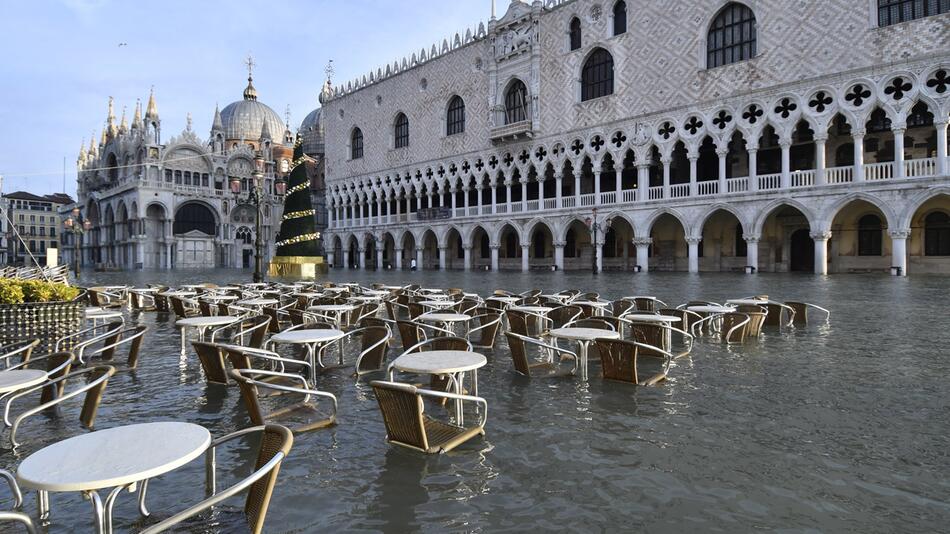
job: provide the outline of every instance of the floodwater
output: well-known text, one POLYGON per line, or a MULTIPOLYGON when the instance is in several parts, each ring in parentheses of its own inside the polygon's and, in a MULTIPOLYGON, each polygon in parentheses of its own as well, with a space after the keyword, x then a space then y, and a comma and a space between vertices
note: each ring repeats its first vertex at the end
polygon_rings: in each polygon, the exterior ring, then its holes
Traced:
MULTIPOLYGON (((355 531, 368 532, 491 532, 539 530, 685 532, 776 530, 791 532, 844 531, 863 533, 945 531, 950 523, 950 386, 950 316, 946 309, 950 277, 933 277, 689 274, 490 273, 430 272, 407 273, 334 271, 329 277, 338 281, 409 283, 478 291, 575 288, 598 291, 607 299, 628 295, 655 295, 673 306, 690 299, 722 300, 762 293, 779 300, 804 300, 832 309, 831 321, 783 331, 768 330, 761 339, 730 348, 707 339, 698 340, 690 357, 676 362, 666 383, 648 388, 602 381, 594 362, 588 384, 576 378, 525 378, 514 375, 504 342, 499 345, 479 374, 479 393, 489 401, 487 435, 444 455, 430 456, 387 445, 377 404, 366 381, 356 384, 347 370, 330 371, 318 379, 318 386, 340 397, 339 425, 297 437, 289 458, 283 464, 265 528, 267 532, 355 531)), ((194 354, 181 358, 172 316, 153 313, 132 317, 150 327, 139 370, 110 380, 96 427, 179 419, 205 425, 216 437, 249 425, 236 389, 206 385, 194 354)), ((77 401, 56 418, 36 416, 20 430, 21 449, 0 451, 1 466, 13 469, 22 458, 44 445, 80 433, 77 401)), ((202 461, 151 482, 148 504, 158 518, 183 508, 203 497, 202 461)), ((84 273, 84 284, 250 280, 249 273, 240 271, 84 273)), ((52 494, 52 532, 89 531, 92 505, 75 494, 52 494)), ((185 532, 242 532, 239 515, 223 512, 185 532)), ((117 529, 124 532, 139 526, 134 495, 123 494, 115 509, 117 529)), ((226 481, 253 456, 251 446, 238 446, 219 456, 226 481)), ((10 509, 6 491, 0 490, 0 507, 10 509)), ((27 495, 27 511, 35 513, 35 496, 27 495)))

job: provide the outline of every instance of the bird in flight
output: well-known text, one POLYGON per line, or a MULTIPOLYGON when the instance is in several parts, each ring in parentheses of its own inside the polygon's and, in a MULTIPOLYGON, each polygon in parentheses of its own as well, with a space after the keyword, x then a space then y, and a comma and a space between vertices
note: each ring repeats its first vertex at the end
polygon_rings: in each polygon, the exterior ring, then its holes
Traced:
POLYGON ((118 44, 118 48, 119 47, 127 46, 127 43, 123 42, 122 42, 118 44))

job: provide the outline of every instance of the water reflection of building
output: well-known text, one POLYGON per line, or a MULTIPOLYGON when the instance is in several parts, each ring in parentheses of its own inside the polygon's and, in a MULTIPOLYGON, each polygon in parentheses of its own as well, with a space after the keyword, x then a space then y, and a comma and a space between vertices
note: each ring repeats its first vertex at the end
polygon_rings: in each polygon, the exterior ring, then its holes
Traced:
POLYGON ((950 186, 948 182, 947 125, 950 112, 950 56, 945 41, 950 20, 945 3, 903 0, 757 3, 711 0, 640 5, 622 1, 513 1, 503 17, 392 64, 334 89, 325 101, 330 226, 325 243, 335 265, 408 268, 411 258, 426 268, 473 269, 592 268, 709 271, 740 271, 751 265, 761 271, 883 271, 950 272, 950 186), (450 209, 449 220, 423 221, 417 215, 434 206, 450 209))
POLYGON ((264 172, 263 237, 270 258, 282 211, 282 199, 275 194, 275 179, 289 172, 293 141, 289 128, 272 109, 257 99, 257 92, 249 76, 243 98, 219 110, 215 108, 209 139, 203 140, 192 130, 190 115, 185 129, 179 136, 164 141, 155 96, 151 94, 143 115, 141 107, 137 103, 131 124, 127 124, 124 112, 120 121, 116 121, 111 100, 106 125, 100 141, 91 140, 89 147, 82 147, 78 162, 78 202, 84 218, 93 222, 83 241, 83 263, 127 268, 191 268, 212 266, 246 268, 252 266, 255 235, 255 206, 236 202, 230 188, 231 181, 239 181, 243 198, 251 186, 255 155, 260 151, 267 163, 264 172))

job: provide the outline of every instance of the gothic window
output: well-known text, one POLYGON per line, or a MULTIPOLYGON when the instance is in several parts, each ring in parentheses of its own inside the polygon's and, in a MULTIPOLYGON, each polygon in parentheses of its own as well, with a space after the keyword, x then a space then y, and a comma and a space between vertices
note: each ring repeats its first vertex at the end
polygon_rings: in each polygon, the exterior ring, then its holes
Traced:
POLYGON ((183 176, 184 174, 184 179, 183 181, 184 185, 188 185, 188 186, 192 185, 192 176, 190 171, 184 171, 183 176))
POLYGON ((582 73, 582 91, 581 100, 585 101, 613 94, 614 90, 614 68, 612 56, 604 48, 597 48, 589 57, 584 65, 582 73))
POLYGON ((363 140, 363 136, 362 132, 359 128, 355 128, 351 135, 351 159, 362 159, 364 151, 363 140))
POLYGON ((201 176, 201 181, 202 181, 201 185, 204 187, 208 187, 209 185, 209 179, 210 177, 208 173, 203 173, 201 176))
POLYGON ((882 253, 882 225, 881 220, 877 215, 869 214, 860 218, 858 224, 858 256, 880 256, 882 253))
POLYGON ((173 175, 171 170, 167 169, 164 171, 165 181, 170 183, 173 179, 173 175))
POLYGON ((182 171, 178 170, 174 171, 175 180, 175 184, 180 185, 182 184, 182 171))
POLYGON ((407 117, 404 113, 399 113, 396 117, 394 129, 395 143, 395 148, 401 148, 409 146, 409 121, 407 117))
POLYGON ((616 36, 626 33, 627 29, 627 10, 625 0, 619 0, 614 4, 613 11, 613 35, 616 36))
POLYGON ((950 215, 943 212, 933 212, 926 217, 924 222, 925 234, 925 256, 950 256, 950 215))
POLYGON ((707 68, 713 68, 753 58, 756 54, 756 21, 753 11, 744 5, 734 2, 725 6, 717 15, 712 22, 707 38, 707 68))
POLYGON ((570 50, 572 51, 580 49, 582 45, 581 32, 581 24, 579 19, 575 17, 571 20, 570 25, 569 32, 570 50))
POLYGON ((505 120, 505 124, 512 124, 527 120, 527 92, 525 84, 519 80, 515 80, 509 87, 505 94, 505 107, 506 113, 505 120))
POLYGON ((735 257, 747 257, 748 251, 748 244, 743 236, 743 230, 741 224, 737 224, 735 231, 735 257))
POLYGON ((950 0, 878 0, 878 22, 880 27, 896 24, 926 17, 950 12, 950 0))
POLYGON ((449 136, 465 132, 465 104, 462 98, 456 95, 450 100, 446 120, 446 134, 449 136))

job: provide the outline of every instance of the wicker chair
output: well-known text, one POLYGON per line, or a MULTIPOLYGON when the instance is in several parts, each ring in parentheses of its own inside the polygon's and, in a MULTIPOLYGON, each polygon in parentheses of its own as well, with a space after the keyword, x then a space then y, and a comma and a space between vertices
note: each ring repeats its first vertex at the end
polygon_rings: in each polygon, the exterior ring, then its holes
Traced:
POLYGON ((621 317, 626 314, 630 313, 636 309, 635 303, 631 301, 623 299, 619 299, 621 300, 616 300, 611 303, 610 310, 611 314, 615 317, 621 317))
POLYGON ((701 315, 685 309, 667 308, 663 308, 657 311, 661 315, 681 318, 677 326, 682 330, 688 332, 692 330, 692 324, 703 319, 701 315))
POLYGON ((158 311, 155 297, 149 293, 133 290, 129 290, 129 299, 132 309, 137 311, 144 312, 158 311))
MULTIPOLYGON (((250 370, 259 369, 277 371, 284 375, 289 374, 296 374, 306 377, 312 376, 312 367, 310 362, 304 359, 286 358, 273 351, 262 349, 232 345, 217 345, 216 348, 225 354, 233 369, 246 369, 250 370), (294 373, 289 373, 288 367, 298 370, 294 373)), ((285 379, 281 376, 273 377, 259 377, 261 381, 292 386, 296 386, 299 382, 298 378, 285 379)))
POLYGON ((475 348, 486 350, 490 350, 494 349, 495 344, 498 332, 500 329, 502 315, 496 311, 492 311, 473 316, 473 321, 477 322, 477 326, 470 330, 468 336, 470 340, 474 340, 472 343, 475 348))
MULTIPOLYGON (((229 325, 224 328, 230 328, 233 333, 230 339, 232 343, 254 348, 259 348, 263 347, 272 319, 267 315, 255 315, 233 325, 229 325)), ((217 335, 215 339, 220 339, 217 335)))
POLYGON ((666 304, 654 298, 642 297, 638 297, 633 299, 635 310, 642 312, 652 312, 656 311, 659 305, 665 306, 666 304))
POLYGON ((38 339, 15 342, 0 346, 0 366, 4 369, 15 364, 11 363, 14 358, 19 357, 19 363, 28 362, 35 348, 41 341, 38 339))
POLYGON ((550 328, 561 328, 570 323, 580 318, 581 318, 583 312, 579 306, 574 306, 568 305, 554 308, 548 312, 547 317, 550 321, 550 328))
POLYGON ((727 313, 722 315, 722 322, 720 328, 720 335, 723 342, 730 343, 742 343, 750 334, 750 330, 749 326, 751 322, 749 315, 742 313, 737 313, 727 313))
POLYGON ((256 425, 264 425, 278 419, 297 416, 318 417, 292 428, 293 432, 307 432, 329 427, 335 424, 337 411, 337 398, 331 393, 310 388, 305 378, 300 375, 255 369, 232 369, 228 374, 238 383, 241 393, 241 397, 252 423, 256 425), (261 403, 261 389, 288 394, 296 394, 303 395, 303 401, 266 413, 261 403), (317 405, 310 400, 312 396, 330 399, 332 403, 332 412, 327 417, 317 409, 317 405), (295 387, 261 379, 296 380, 300 385, 295 387))
POLYGON ((285 329, 293 325, 287 312, 273 307, 263 307, 261 311, 271 319, 268 325, 268 331, 271 333, 279 333, 285 329))
MULTIPOLYGON (((344 345, 347 341, 359 339, 360 343, 360 351, 355 363, 355 373, 358 377, 368 373, 381 371, 385 369, 385 362, 392 336, 391 331, 388 326, 367 326, 350 331, 340 340, 344 345)), ((340 352, 340 362, 342 365, 343 351, 340 352)))
POLYGON ((601 355, 601 368, 604 379, 626 382, 646 386, 653 385, 666 379, 668 371, 672 361, 672 354, 655 346, 624 340, 601 340, 594 341, 601 355), (662 366, 660 370, 653 373, 649 378, 641 379, 640 360, 649 358, 651 360, 662 360, 662 366))
POLYGON ((97 325, 63 337, 58 339, 54 345, 54 351, 59 351, 64 349, 71 343, 73 343, 72 350, 76 355, 80 363, 84 363, 84 353, 90 347, 102 342, 114 334, 122 329, 124 325, 122 321, 115 321, 110 323, 97 325))
POLYGON ((598 317, 596 318, 581 318, 566 324, 564 327, 571 328, 588 328, 606 330, 616 331, 617 329, 611 321, 605 319, 605 318, 598 317))
POLYGON ((80 414, 80 421, 85 428, 92 429, 95 421, 99 405, 109 379, 115 372, 115 368, 110 366, 96 366, 72 372, 63 376, 50 380, 43 384, 22 390, 7 398, 4 410, 4 424, 10 428, 9 440, 15 448, 20 444, 16 441, 16 433, 25 419, 31 416, 44 411, 69 399, 85 393, 83 405, 80 414), (79 377, 88 379, 82 386, 73 391, 65 392, 46 402, 41 399, 38 406, 27 410, 11 419, 11 408, 14 401, 22 397, 51 386, 57 387, 79 377))
POLYGON ((117 309, 122 307, 125 303, 120 295, 107 291, 102 288, 88 288, 88 297, 91 305, 96 307, 117 309))
POLYGON ((738 313, 742 313, 748 316, 751 321, 747 327, 747 335, 751 337, 756 337, 760 336, 766 318, 768 313, 767 309, 761 306, 755 305, 739 305, 736 310, 738 313))
POLYGON ((411 320, 415 320, 421 315, 425 313, 425 308, 421 304, 414 302, 410 302, 408 305, 409 316, 411 320))
POLYGON ((423 390, 411 385, 382 381, 374 381, 370 384, 374 390, 383 418, 386 429, 388 442, 394 444, 431 454, 447 452, 477 436, 484 435, 484 428, 487 418, 487 402, 484 398, 438 391, 423 390), (480 407, 480 420, 477 425, 469 427, 460 427, 437 420, 425 414, 424 398, 431 398, 445 401, 456 400, 475 403, 480 407))
MULTIPOLYGON (((142 531, 142 534, 155 534, 166 531, 242 492, 248 490, 242 514, 253 534, 259 534, 263 531, 266 515, 275 486, 281 464, 291 450, 293 443, 293 433, 288 429, 280 425, 264 425, 241 430, 213 441, 206 457, 206 479, 208 498, 165 520, 142 531), (250 475, 229 488, 219 492, 216 486, 216 449, 221 445, 235 439, 253 433, 261 433, 260 446, 254 466, 254 470, 250 475)), ((203 520, 200 528, 204 528, 207 522, 203 520)))
POLYGON ((779 302, 769 301, 761 305, 767 309, 767 315, 763 326, 773 326, 778 327, 791 326, 794 320, 795 310, 789 306, 779 302), (784 320, 786 315, 788 321, 784 320))
POLYGON ((128 345, 129 350, 124 369, 130 371, 136 369, 145 333, 148 331, 148 327, 143 325, 137 326, 113 332, 103 339, 103 346, 96 350, 87 352, 86 357, 90 358, 94 356, 98 356, 112 364, 117 349, 123 345, 128 345))
POLYGON ((194 317, 200 315, 199 309, 197 308, 197 304, 193 301, 184 299, 179 297, 169 297, 169 301, 172 310, 179 319, 194 317))
POLYGON ((562 376, 566 373, 557 373, 560 367, 560 363, 566 359, 572 359, 575 365, 569 374, 575 374, 577 367, 577 355, 572 351, 561 348, 555 345, 545 343, 539 339, 521 335, 507 331, 506 336, 515 371, 525 376, 532 376, 535 370, 546 370, 553 376, 562 376), (528 347, 535 347, 546 357, 546 361, 538 362, 532 362, 528 353, 528 347), (553 362, 553 357, 556 353, 559 357, 558 363, 553 362))
POLYGON ((794 314, 790 322, 795 325, 804 325, 808 324, 808 313, 809 309, 815 309, 825 314, 825 323, 830 322, 830 311, 820 306, 814 304, 794 301, 786 301, 785 304, 793 310, 794 314))
POLYGON ((192 345, 196 353, 208 383, 226 385, 230 384, 224 359, 226 354, 221 344, 195 341, 193 341, 192 345))

